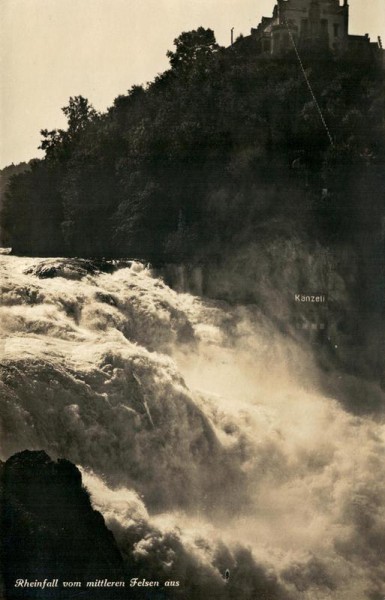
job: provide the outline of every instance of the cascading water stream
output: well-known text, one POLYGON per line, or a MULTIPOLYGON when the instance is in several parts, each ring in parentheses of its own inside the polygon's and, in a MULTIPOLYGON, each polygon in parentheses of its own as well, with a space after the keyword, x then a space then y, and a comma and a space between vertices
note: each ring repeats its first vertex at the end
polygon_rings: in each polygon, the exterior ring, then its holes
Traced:
POLYGON ((271 598, 354 600, 382 598, 385 570, 378 554, 379 543, 385 542, 384 428, 368 416, 356 417, 320 391, 320 374, 308 347, 279 331, 263 311, 254 306, 233 306, 174 291, 147 268, 135 262, 105 271, 84 261, 45 260, 0 256, 1 310, 0 450, 2 460, 23 449, 45 449, 53 458, 64 457, 80 466, 95 507, 102 512, 119 545, 154 573, 171 574, 187 585, 186 564, 212 598, 235 598, 253 600, 251 582, 262 581, 271 598), (227 569, 231 575, 228 585, 224 576, 227 569))

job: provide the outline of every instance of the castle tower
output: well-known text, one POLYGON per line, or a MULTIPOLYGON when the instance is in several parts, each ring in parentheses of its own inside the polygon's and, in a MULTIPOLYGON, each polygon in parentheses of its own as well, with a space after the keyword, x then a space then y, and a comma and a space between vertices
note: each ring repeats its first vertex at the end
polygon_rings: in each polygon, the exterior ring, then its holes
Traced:
POLYGON ((329 49, 336 52, 343 51, 347 48, 348 40, 349 10, 348 0, 277 0, 271 18, 264 17, 258 28, 252 30, 252 35, 261 41, 261 52, 268 51, 275 55, 283 54, 292 48, 291 36, 301 48, 329 49))
POLYGON ((293 50, 293 41, 301 53, 305 54, 307 50, 311 49, 323 57, 326 49, 337 55, 348 53, 360 62, 373 60, 385 63, 385 50, 383 50, 381 41, 371 42, 368 35, 349 35, 349 0, 276 0, 271 17, 263 17, 257 28, 252 28, 250 39, 254 51, 261 54, 271 54, 275 56, 281 56, 293 50))
MULTIPOLYGON (((325 49, 329 47, 329 34, 328 19, 321 18, 321 5, 320 0, 310 0, 308 11, 308 16, 307 20, 302 20, 305 25, 304 30, 301 29, 301 43, 304 47, 319 49, 325 49)), ((322 12, 322 17, 324 17, 324 9, 322 12)))

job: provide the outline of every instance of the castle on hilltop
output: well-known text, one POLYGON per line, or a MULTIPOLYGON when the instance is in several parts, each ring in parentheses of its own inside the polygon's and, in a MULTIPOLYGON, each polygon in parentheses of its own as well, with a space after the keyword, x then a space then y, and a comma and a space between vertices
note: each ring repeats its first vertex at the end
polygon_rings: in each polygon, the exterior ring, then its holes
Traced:
POLYGON ((349 7, 348 0, 332 0, 278 0, 274 7, 272 17, 263 17, 259 25, 251 30, 251 35, 247 37, 259 53, 267 53, 275 56, 284 54, 293 48, 294 43, 299 49, 329 50, 337 54, 349 52, 362 59, 370 58, 376 55, 383 58, 382 41, 379 37, 377 42, 371 42, 368 34, 362 35, 349 35, 349 7))

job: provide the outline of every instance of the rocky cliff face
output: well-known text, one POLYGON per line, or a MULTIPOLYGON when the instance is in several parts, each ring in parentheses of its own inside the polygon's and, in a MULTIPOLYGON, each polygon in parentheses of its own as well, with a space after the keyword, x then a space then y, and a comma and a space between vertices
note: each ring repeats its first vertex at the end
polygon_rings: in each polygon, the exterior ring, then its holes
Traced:
MULTIPOLYGON (((2 526, 4 580, 7 599, 28 598, 71 598, 79 594, 79 590, 62 589, 62 581, 84 581, 103 578, 120 579, 123 570, 121 557, 112 534, 107 528, 101 514, 92 508, 88 492, 82 486, 81 474, 73 464, 66 460, 52 461, 44 451, 24 451, 11 457, 1 468, 2 526), (47 588, 17 586, 16 582, 19 578, 30 582, 59 579, 58 587, 47 588)), ((100 598, 98 590, 92 590, 92 598, 100 598)), ((90 592, 83 590, 83 597, 87 597, 90 592)))

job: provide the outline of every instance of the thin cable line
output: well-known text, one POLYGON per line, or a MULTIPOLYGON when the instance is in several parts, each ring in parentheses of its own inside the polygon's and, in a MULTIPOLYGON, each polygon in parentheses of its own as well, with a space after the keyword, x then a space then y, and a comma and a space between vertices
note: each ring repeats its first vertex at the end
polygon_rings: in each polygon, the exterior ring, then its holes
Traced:
POLYGON ((297 57, 304 76, 306 82, 314 102, 329 139, 331 145, 334 146, 334 142, 331 134, 322 112, 322 111, 315 95, 305 70, 299 53, 293 36, 289 26, 286 18, 284 16, 284 21, 289 33, 290 38, 292 43, 297 57))

